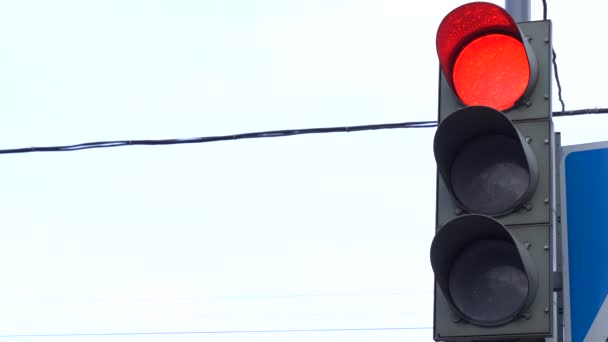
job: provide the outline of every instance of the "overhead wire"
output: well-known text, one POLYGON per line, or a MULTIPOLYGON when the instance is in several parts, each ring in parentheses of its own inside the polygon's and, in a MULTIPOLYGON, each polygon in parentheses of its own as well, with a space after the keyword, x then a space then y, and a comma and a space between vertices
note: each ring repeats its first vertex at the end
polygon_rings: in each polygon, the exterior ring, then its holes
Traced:
POLYGON ((558 90, 558 97, 559 101, 561 104, 561 112, 565 112, 565 104, 562 97, 562 90, 561 83, 559 78, 558 69, 556 61, 556 54, 554 49, 552 49, 552 56, 553 54, 552 60, 555 78, 558 90))
POLYGON ((258 138, 266 138, 290 136, 294 135, 313 134, 344 132, 353 132, 386 129, 409 128, 418 128, 437 127, 437 121, 416 121, 414 122, 409 122, 350 126, 280 130, 266 131, 214 136, 200 137, 180 139, 159 139, 102 141, 82 143, 73 145, 16 148, 12 149, 4 149, 0 150, 0 154, 8 154, 38 152, 58 152, 77 151, 86 149, 144 145, 164 145, 187 144, 258 138))
MULTIPOLYGON (((261 138, 270 138, 309 134, 337 133, 341 132, 345 133, 375 130, 392 129, 419 128, 430 128, 437 127, 437 121, 412 121, 410 122, 377 124, 373 124, 354 126, 348 126, 315 128, 291 129, 243 133, 226 135, 188 138, 162 139, 124 140, 104 141, 89 142, 71 145, 14 148, 10 149, 0 149, 0 154, 12 154, 38 152, 64 152, 75 151, 98 148, 105 148, 127 146, 146 146, 190 144, 234 140, 261 138)), ((585 109, 552 112, 554 117, 572 116, 588 114, 608 114, 608 108, 591 108, 585 109)))
POLYGON ((588 109, 571 110, 567 111, 553 112, 553 116, 555 117, 572 116, 582 115, 593 114, 608 114, 608 108, 590 108, 588 109))
MULTIPOLYGON (((554 48, 552 48, 552 61, 553 67, 556 83, 558 90, 558 99, 561 105, 561 112, 565 112, 565 104, 563 100, 561 83, 559 78, 558 69, 556 61, 556 53, 554 48)), ((547 20, 547 4, 546 0, 542 0, 543 8, 543 20, 547 20)))

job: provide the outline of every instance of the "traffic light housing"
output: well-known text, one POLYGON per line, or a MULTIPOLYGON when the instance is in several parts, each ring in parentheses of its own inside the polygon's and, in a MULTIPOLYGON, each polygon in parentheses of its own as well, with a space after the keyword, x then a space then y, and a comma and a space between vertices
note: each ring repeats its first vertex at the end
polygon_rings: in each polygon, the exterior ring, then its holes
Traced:
POLYGON ((549 21, 516 23, 503 8, 489 3, 473 2, 456 8, 444 18, 437 32, 437 51, 440 63, 438 125, 433 147, 437 166, 437 191, 436 234, 431 246, 431 263, 435 276, 434 339, 440 341, 533 340, 551 336, 553 313, 551 284, 551 229, 553 222, 553 176, 551 93, 551 25, 549 21))

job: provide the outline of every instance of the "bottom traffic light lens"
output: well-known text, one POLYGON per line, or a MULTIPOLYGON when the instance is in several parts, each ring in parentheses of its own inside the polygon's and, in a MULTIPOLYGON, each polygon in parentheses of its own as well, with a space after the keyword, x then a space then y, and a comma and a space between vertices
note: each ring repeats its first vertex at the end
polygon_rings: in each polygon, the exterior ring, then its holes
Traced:
POLYGON ((514 319, 523 308, 530 292, 528 278, 516 247, 512 243, 502 240, 483 240, 475 242, 464 249, 453 262, 449 277, 449 290, 455 306, 466 320, 475 324, 487 326, 494 326, 506 323, 514 319))
POLYGON ((454 194, 458 200, 467 210, 477 213, 494 216, 510 212, 519 204, 530 186, 530 176, 525 155, 521 150, 519 140, 503 135, 487 135, 476 138, 463 146, 453 162, 451 170, 451 183, 454 194))

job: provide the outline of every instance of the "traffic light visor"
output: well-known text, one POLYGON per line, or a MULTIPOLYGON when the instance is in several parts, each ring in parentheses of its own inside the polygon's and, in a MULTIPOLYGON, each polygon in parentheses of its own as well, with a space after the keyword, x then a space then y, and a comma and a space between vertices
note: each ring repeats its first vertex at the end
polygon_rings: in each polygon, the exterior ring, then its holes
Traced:
POLYGON ((434 152, 439 174, 456 201, 468 212, 493 216, 501 216, 518 208, 533 194, 538 178, 538 169, 535 156, 527 142, 519 133, 513 124, 504 114, 489 107, 479 106, 471 106, 459 110, 446 117, 440 124, 436 132, 434 142, 434 152))
POLYGON ((535 82, 536 62, 532 52, 523 39, 517 25, 509 14, 502 8, 493 4, 482 2, 474 2, 458 7, 445 17, 438 28, 436 40, 437 50, 442 70, 448 82, 461 101, 466 105, 484 105, 500 110, 510 109, 527 92, 535 82))
POLYGON ((471 214, 457 218, 449 222, 437 232, 431 247, 431 262, 438 285, 452 307, 463 319, 480 326, 497 326, 515 319, 529 304, 536 294, 537 282, 537 274, 531 258, 522 243, 512 236, 503 225, 488 216, 471 214))

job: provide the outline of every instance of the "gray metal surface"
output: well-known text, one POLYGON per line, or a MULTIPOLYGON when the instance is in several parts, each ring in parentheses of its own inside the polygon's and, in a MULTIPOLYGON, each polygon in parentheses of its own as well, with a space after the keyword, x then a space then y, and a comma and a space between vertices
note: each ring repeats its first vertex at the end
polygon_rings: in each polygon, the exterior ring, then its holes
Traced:
MULTIPOLYGON (((554 271, 561 276, 560 283, 561 281, 562 289, 554 294, 554 335, 550 342, 564 342, 564 314, 563 291, 562 245, 561 204, 561 198, 560 167, 555 167, 554 177, 555 189, 553 196, 555 200, 554 209, 555 207, 553 242, 552 240, 554 271)), ((555 132, 555 148, 553 162, 555 166, 561 158, 562 149, 561 146, 561 133, 555 132)))
POLYGON ((505 0, 505 8, 513 18, 517 22, 521 22, 530 21, 531 5, 531 0, 505 0))

